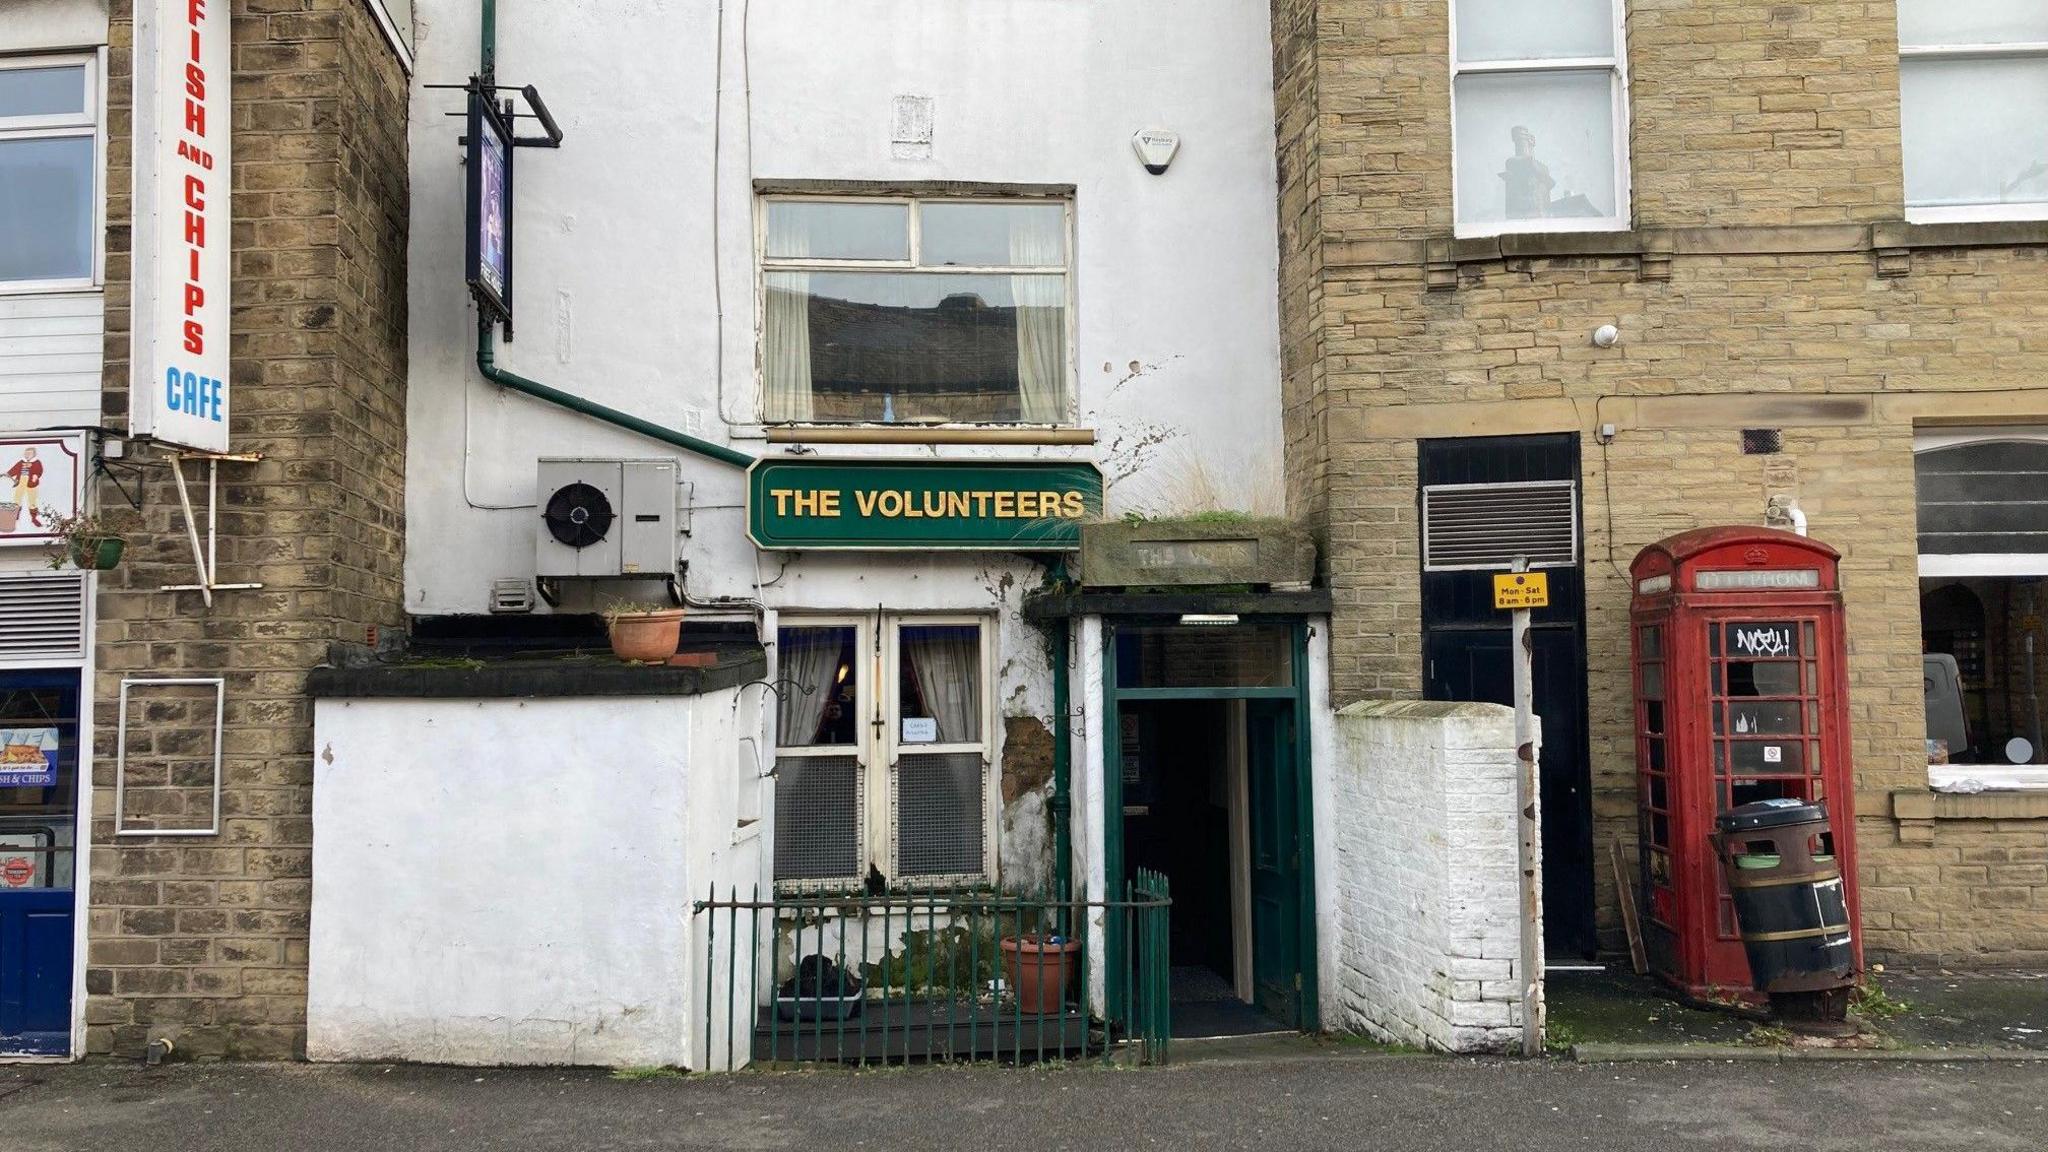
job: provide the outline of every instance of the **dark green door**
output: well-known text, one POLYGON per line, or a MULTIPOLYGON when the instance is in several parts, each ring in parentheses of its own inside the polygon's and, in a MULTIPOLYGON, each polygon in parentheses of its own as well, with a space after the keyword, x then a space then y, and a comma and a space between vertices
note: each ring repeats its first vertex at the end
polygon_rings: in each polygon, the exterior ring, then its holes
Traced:
POLYGON ((1247 703, 1247 733, 1254 987, 1258 1007, 1285 1025, 1300 1027, 1301 962, 1301 831, 1294 705, 1292 701, 1254 700, 1247 703))

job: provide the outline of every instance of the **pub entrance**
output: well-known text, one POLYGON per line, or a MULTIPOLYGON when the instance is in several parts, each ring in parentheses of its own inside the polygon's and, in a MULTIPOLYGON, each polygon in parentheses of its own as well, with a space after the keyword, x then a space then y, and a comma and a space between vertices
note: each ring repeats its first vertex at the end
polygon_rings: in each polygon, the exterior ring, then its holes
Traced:
POLYGON ((1109 725, 1105 769, 1107 810, 1112 874, 1128 882, 1142 869, 1164 874, 1171 884, 1172 1033, 1179 1038, 1315 1029, 1312 867, 1309 862, 1304 623, 1293 621, 1217 625, 1138 621, 1105 624, 1109 725))

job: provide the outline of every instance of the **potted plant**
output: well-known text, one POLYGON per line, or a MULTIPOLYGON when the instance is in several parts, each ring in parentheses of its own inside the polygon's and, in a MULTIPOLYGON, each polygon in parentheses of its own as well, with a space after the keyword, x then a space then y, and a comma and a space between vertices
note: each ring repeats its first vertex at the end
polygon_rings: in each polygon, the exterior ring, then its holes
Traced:
POLYGON ((105 571, 117 567, 125 548, 125 541, 97 516, 85 513, 74 515, 59 515, 50 520, 50 529, 59 540, 48 562, 52 569, 61 569, 68 563, 80 569, 105 571))
POLYGON ((1063 1011, 1066 997, 1078 991, 1075 968, 1080 946, 1079 941, 1053 934, 1035 933, 1003 938, 1000 942, 1007 984, 1014 990, 1020 1013, 1035 1015, 1055 1014, 1063 1011))
POLYGON ((657 604, 621 603, 606 609, 604 615, 613 652, 623 660, 645 663, 664 663, 675 654, 679 643, 684 609, 657 604))

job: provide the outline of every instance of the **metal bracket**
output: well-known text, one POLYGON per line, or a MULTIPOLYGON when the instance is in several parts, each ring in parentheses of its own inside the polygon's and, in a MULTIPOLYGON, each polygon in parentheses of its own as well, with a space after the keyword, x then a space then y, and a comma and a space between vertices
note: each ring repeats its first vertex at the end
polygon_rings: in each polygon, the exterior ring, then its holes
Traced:
POLYGON ((254 463, 261 460, 261 453, 226 453, 180 452, 171 457, 170 464, 200 582, 195 584, 161 586, 160 591, 200 591, 205 606, 212 607, 214 591, 258 589, 264 586, 260 583, 252 582, 222 584, 217 582, 217 538, 218 464, 224 461, 234 463, 254 463), (206 539, 202 548, 198 526, 182 465, 186 459, 204 460, 207 465, 206 539))

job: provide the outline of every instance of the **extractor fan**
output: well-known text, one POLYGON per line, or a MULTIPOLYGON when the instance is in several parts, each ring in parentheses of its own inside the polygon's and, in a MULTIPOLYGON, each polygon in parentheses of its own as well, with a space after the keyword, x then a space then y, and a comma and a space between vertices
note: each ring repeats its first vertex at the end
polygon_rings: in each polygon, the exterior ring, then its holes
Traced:
POLYGON ((598 488, 582 481, 562 486, 549 497, 543 515, 548 531, 557 542, 575 549, 586 548, 605 540, 615 518, 611 500, 598 488))

